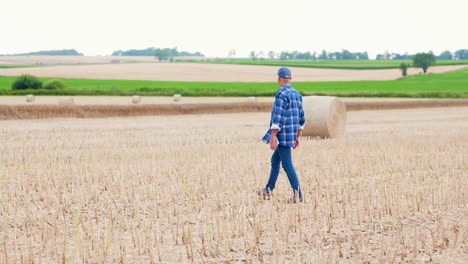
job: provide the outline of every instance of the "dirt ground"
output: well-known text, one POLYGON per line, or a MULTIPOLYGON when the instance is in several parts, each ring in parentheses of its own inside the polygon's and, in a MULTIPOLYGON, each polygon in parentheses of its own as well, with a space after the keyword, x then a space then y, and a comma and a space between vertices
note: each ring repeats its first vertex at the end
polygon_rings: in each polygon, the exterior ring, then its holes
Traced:
MULTIPOLYGON (((75 104, 80 105, 125 105, 132 104, 132 96, 73 96, 75 104)), ((273 102, 273 97, 181 97, 180 103, 227 103, 256 101, 261 102, 273 102)), ((25 96, 0 96, 0 105, 18 105, 31 104, 31 103, 26 102, 25 96)), ((163 104, 174 103, 173 97, 162 97, 142 96, 140 104, 163 104)), ((64 96, 35 96, 35 100, 32 104, 58 104, 59 100, 64 96)))
POLYGON ((269 113, 216 114, 115 118, 16 120, 0 121, 0 236, 0 262, 24 262, 145 263, 154 262, 171 263, 191 262, 200 263, 432 263, 464 263, 468 257, 468 184, 467 180, 468 126, 468 107, 348 112, 347 134, 343 138, 322 140, 303 137, 300 147, 293 151, 293 158, 306 197, 303 204, 287 204, 291 192, 286 175, 281 172, 272 200, 258 199, 256 192, 265 185, 268 177, 271 152, 260 140, 267 129, 269 113))
MULTIPOLYGON (((219 82, 270 82, 275 81, 278 67, 274 66, 227 65, 211 64, 179 63, 126 63, 120 64, 80 65, 53 66, 26 68, 12 68, 0 69, 0 75, 11 76, 17 76, 26 73, 41 77, 79 78, 92 79, 146 80, 163 81, 196 81, 219 82)), ((401 77, 401 71, 398 69, 380 70, 351 70, 329 69, 317 69, 297 68, 291 67, 294 81, 298 82, 313 81, 345 81, 368 80, 393 80, 401 77)), ((458 65, 454 66, 434 66, 429 69, 428 73, 438 73, 456 70, 468 67, 465 65, 458 65)), ((421 70, 411 68, 408 73, 409 75, 418 74, 421 70)))
MULTIPOLYGON (((273 102, 274 96, 266 97, 187 97, 183 96, 177 103, 183 104, 212 103, 226 103, 249 102, 273 102)), ((80 105, 127 105, 132 104, 132 96, 73 96, 75 104, 80 105)), ((65 96, 35 96, 35 100, 31 103, 26 101, 26 96, 0 96, 0 105, 23 105, 58 104, 59 100, 65 96)), ((432 101, 435 99, 427 98, 420 98, 416 99, 412 98, 360 98, 354 97, 352 98, 339 98, 345 102, 393 102, 432 101)), ((149 96, 142 96, 140 104, 166 104, 175 103, 173 97, 149 96)), ((439 101, 450 100, 452 99, 438 99, 439 101)))

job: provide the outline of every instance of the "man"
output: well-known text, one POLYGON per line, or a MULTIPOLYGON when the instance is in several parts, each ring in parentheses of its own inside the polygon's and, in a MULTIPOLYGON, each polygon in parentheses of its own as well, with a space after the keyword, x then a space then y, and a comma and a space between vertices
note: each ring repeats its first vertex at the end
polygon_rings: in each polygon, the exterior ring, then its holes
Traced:
POLYGON ((303 195, 295 169, 292 161, 291 148, 297 148, 299 145, 299 138, 304 128, 305 122, 304 112, 302 102, 302 97, 291 85, 292 76, 291 71, 287 68, 280 68, 277 73, 278 77, 278 83, 280 87, 276 94, 271 114, 270 128, 262 140, 269 145, 274 152, 271 158, 271 168, 269 180, 266 186, 258 193, 265 199, 270 197, 274 189, 280 170, 280 162, 287 175, 293 191, 293 197, 288 201, 294 203, 303 201, 303 195))

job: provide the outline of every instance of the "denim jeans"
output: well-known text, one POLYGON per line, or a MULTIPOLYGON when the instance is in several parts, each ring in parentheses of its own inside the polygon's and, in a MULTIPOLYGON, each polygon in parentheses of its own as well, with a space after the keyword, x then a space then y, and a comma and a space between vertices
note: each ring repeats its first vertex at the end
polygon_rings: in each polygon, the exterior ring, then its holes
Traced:
POLYGON ((291 147, 285 147, 278 144, 278 148, 274 152, 271 158, 271 166, 270 177, 268 182, 266 186, 266 190, 273 191, 280 171, 280 163, 285 171, 291 185, 293 192, 297 191, 300 199, 302 196, 302 191, 300 187, 299 180, 293 165, 292 160, 291 147))

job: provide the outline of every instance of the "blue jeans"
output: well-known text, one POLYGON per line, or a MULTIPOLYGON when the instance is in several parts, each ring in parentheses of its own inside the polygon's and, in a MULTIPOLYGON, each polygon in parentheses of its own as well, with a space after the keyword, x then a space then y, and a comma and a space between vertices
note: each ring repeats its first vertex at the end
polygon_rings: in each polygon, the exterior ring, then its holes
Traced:
POLYGON ((302 191, 300 187, 299 180, 298 178, 292 162, 291 147, 285 147, 278 144, 278 148, 274 152, 271 158, 271 166, 270 177, 266 187, 267 190, 273 191, 280 171, 280 162, 282 166, 286 173, 294 193, 295 192, 298 191, 299 198, 302 198, 302 191))

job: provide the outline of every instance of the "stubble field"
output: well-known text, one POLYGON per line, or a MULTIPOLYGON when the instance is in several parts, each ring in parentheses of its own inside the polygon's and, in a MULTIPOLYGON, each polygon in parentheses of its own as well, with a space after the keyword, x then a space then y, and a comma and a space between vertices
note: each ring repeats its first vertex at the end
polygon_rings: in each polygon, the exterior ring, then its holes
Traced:
POLYGON ((342 139, 324 140, 305 138, 292 154, 305 194, 305 204, 286 204, 291 193, 286 177, 282 171, 272 200, 259 200, 256 193, 267 181, 271 151, 260 140, 268 126, 269 113, 163 116, 130 118, 19 120, 0 121, 0 262, 79 263, 148 263, 152 262, 241 263, 402 263, 463 263, 468 257, 468 181, 467 177, 468 129, 468 107, 350 112, 348 116, 348 134, 342 139))

